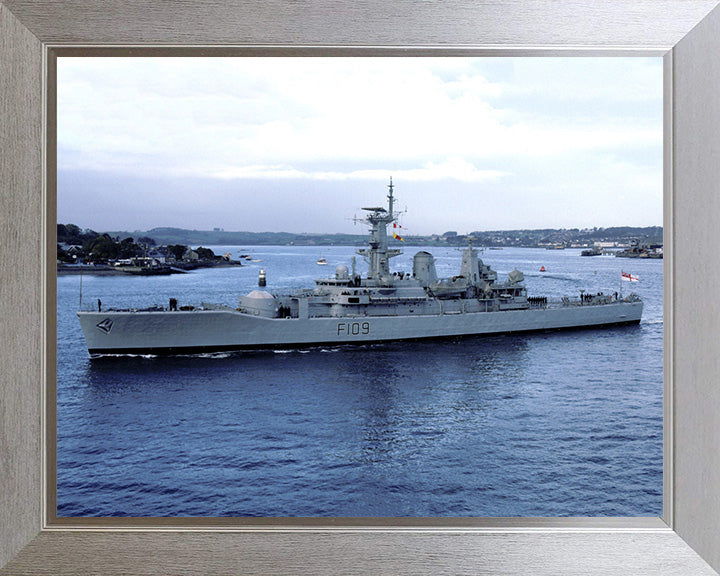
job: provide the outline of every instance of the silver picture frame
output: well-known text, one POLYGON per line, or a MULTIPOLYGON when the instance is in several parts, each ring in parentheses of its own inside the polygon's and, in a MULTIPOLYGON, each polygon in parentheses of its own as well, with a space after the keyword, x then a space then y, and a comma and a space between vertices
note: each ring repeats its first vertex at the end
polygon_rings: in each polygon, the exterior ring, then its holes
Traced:
POLYGON ((448 573, 517 574, 715 574, 720 567, 720 399, 720 344, 714 339, 720 308, 713 295, 719 273, 714 260, 715 220, 720 213, 718 149, 720 145, 720 11, 717 0, 681 0, 537 2, 460 0, 450 3, 404 0, 395 3, 310 0, 302 3, 240 1, 166 2, 159 0, 35 2, 31 0, 0 0, 0 192, 2 196, 0 282, 2 288, 0 453, 0 574, 179 573, 387 574, 448 573), (85 54, 111 47, 135 52, 151 48, 200 54, 223 48, 264 53, 466 54, 479 55, 656 55, 665 58, 665 204, 664 517, 643 519, 491 519, 354 522, 350 519, 321 519, 305 522, 220 523, 199 525, 179 520, 137 519, 131 524, 87 520, 63 525, 52 515, 54 413, 46 395, 55 362, 54 338, 48 329, 55 311, 48 255, 53 248, 54 206, 52 125, 52 60, 59 50, 76 49, 85 54))

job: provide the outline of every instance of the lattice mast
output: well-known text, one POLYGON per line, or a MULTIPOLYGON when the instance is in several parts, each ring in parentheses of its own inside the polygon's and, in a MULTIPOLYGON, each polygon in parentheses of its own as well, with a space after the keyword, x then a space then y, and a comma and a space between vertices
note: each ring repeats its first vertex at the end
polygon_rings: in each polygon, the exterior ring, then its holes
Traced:
POLYGON ((365 258, 368 263, 368 279, 375 279, 384 284, 392 284, 393 278, 390 273, 389 259, 400 254, 401 250, 388 248, 387 226, 396 221, 397 217, 394 213, 394 187, 391 177, 388 187, 388 209, 380 207, 365 207, 361 209, 369 212, 363 220, 370 228, 369 248, 361 249, 356 252, 365 258))

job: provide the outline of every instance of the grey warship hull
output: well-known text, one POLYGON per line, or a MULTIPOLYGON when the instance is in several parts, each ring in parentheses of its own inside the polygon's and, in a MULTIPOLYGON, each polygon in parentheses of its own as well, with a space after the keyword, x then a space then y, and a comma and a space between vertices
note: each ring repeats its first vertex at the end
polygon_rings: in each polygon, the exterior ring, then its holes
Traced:
POLYGON ((337 266, 334 277, 315 280, 315 288, 288 295, 276 295, 264 290, 256 290, 239 297, 237 308, 210 304, 177 307, 177 301, 172 298, 168 309, 136 310, 78 311, 78 317, 90 354, 176 354, 266 348, 297 348, 324 345, 362 344, 406 340, 435 339, 609 326, 640 322, 643 304, 639 297, 584 293, 551 301, 545 296, 528 296, 523 274, 517 270, 510 272, 505 281, 478 257, 478 251, 470 245, 464 250, 459 274, 447 279, 437 278, 434 257, 424 250, 414 254, 412 271, 390 271, 389 260, 402 252, 388 246, 387 225, 397 225, 397 215, 393 213, 393 183, 389 184, 388 209, 380 207, 362 208, 370 213, 362 220, 370 226, 369 247, 357 251, 368 262, 366 275, 357 274, 354 257, 351 272, 346 265, 337 266))
POLYGON ((493 312, 457 313, 395 317, 291 318, 264 318, 243 313, 236 310, 203 310, 164 312, 78 312, 90 354, 177 354, 254 349, 297 348, 325 345, 362 344, 406 340, 432 339, 598 327, 640 323, 643 305, 641 301, 599 305, 574 305, 532 310, 509 310, 493 312))

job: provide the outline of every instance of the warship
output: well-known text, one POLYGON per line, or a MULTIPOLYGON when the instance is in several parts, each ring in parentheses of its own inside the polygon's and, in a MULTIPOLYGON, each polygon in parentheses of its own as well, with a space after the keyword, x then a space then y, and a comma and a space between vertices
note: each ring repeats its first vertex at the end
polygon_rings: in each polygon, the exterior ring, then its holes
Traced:
POLYGON ((528 296, 523 273, 514 268, 504 280, 478 257, 478 250, 469 245, 463 250, 459 274, 443 280, 437 276, 434 258, 428 251, 417 251, 412 260, 412 272, 391 272, 390 260, 402 251, 388 246, 388 225, 397 225, 398 215, 394 210, 394 188, 391 178, 386 207, 366 207, 361 221, 369 225, 369 245, 356 252, 367 261, 367 272, 363 275, 357 271, 354 256, 350 267, 340 264, 332 277, 315 280, 315 287, 285 295, 276 295, 262 289, 239 296, 238 307, 204 303, 198 306, 180 306, 171 298, 169 306, 146 309, 113 309, 76 312, 90 355, 135 354, 188 354, 249 349, 299 348, 326 345, 361 344, 406 340, 454 338, 468 336, 600 327, 640 323, 644 303, 635 293, 625 297, 600 293, 553 299, 545 296, 528 296))

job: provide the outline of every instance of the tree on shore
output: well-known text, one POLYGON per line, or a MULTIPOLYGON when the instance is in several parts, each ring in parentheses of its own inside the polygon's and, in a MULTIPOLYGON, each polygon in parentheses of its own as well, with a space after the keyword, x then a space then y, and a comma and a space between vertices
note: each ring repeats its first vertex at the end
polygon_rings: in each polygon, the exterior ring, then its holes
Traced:
POLYGON ((110 260, 132 258, 143 255, 143 249, 134 242, 133 238, 129 237, 121 241, 105 233, 83 243, 83 252, 88 255, 88 260, 94 262, 100 262, 110 260))
POLYGON ((146 236, 142 236, 137 239, 137 244, 147 246, 147 247, 156 246, 156 242, 153 238, 146 236))
POLYGON ((200 246, 196 251, 200 260, 209 260, 211 261, 217 259, 216 255, 214 253, 211 249, 200 246))
POLYGON ((72 244, 77 245, 82 245, 89 240, 96 238, 100 234, 92 230, 88 229, 83 231, 80 227, 74 224, 57 224, 57 241, 60 243, 72 244))
POLYGON ((188 246, 178 244, 167 246, 168 253, 174 256, 176 260, 182 260, 183 256, 187 250, 188 246))

